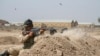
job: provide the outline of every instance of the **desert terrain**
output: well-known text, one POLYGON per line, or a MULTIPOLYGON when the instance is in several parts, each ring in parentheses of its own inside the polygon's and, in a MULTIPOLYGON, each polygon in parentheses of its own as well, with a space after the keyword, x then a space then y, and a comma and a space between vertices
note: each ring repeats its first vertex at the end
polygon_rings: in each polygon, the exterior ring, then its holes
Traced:
MULTIPOLYGON (((83 27, 81 28, 77 27, 79 28, 71 28, 66 31, 65 31, 62 33, 59 32, 53 35, 48 34, 50 33, 44 33, 46 34, 35 37, 35 44, 31 47, 33 48, 29 49, 20 50, 20 52, 18 56, 100 56, 100 28, 88 28, 84 27, 83 29, 83 27)), ((19 47, 23 45, 20 43, 19 42, 20 39, 19 36, 21 34, 21 30, 9 29, 11 30, 1 30, 0 28, 0 52, 1 52, 10 48, 19 47)))

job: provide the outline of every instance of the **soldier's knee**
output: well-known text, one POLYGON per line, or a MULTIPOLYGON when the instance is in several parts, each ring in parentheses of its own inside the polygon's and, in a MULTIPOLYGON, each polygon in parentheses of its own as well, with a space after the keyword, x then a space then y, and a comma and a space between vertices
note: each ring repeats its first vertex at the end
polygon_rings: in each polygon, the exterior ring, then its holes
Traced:
POLYGON ((8 51, 11 56, 18 56, 19 52, 20 51, 14 48, 9 48, 8 51))

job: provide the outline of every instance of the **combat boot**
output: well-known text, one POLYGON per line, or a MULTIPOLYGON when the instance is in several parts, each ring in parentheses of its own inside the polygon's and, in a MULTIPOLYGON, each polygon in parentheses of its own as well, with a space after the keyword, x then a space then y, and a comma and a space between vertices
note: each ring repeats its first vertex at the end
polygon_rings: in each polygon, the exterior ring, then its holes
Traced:
POLYGON ((0 54, 0 56, 10 56, 9 52, 6 50, 4 52, 0 54))

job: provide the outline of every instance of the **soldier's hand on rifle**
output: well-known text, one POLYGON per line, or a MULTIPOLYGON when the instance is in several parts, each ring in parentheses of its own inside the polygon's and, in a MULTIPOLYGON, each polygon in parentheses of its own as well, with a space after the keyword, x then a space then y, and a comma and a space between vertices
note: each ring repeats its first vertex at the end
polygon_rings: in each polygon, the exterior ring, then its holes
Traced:
POLYGON ((30 31, 22 31, 22 35, 24 36, 30 33, 30 31))

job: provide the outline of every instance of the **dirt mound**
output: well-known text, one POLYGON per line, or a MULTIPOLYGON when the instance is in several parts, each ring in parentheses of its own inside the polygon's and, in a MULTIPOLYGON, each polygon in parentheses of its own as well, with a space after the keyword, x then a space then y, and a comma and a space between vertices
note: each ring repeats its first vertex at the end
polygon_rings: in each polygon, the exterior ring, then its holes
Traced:
POLYGON ((87 34, 83 29, 75 29, 67 31, 62 34, 58 33, 52 36, 49 35, 41 36, 35 38, 35 42, 36 42, 31 49, 25 50, 20 51, 19 56, 99 56, 100 54, 99 55, 100 49, 100 40, 93 37, 89 35, 88 36, 88 32, 87 34))
MULTIPOLYGON (((36 37, 34 41, 35 41, 35 43, 32 47, 31 49, 27 49, 21 50, 18 56, 100 56, 100 33, 99 35, 100 31, 97 32, 97 30, 93 32, 90 30, 90 33, 89 31, 85 29, 80 29, 80 28, 78 29, 70 29, 61 34, 62 33, 57 33, 54 35, 47 34, 36 37)), ((19 43, 17 37, 13 37, 18 35, 15 35, 15 32, 14 35, 11 33, 7 34, 7 35, 4 33, 6 36, 5 36, 2 34, 0 34, 4 36, 1 36, 0 39, 0 49, 1 47, 0 51, 4 51, 2 50, 7 49, 14 47, 18 47, 19 46, 20 48, 20 45, 16 45, 19 43), (7 36, 8 35, 10 36, 7 36)))
POLYGON ((4 37, 0 37, 0 45, 4 45, 13 44, 19 44, 18 39, 15 37, 9 36, 5 37, 7 36, 4 37))

